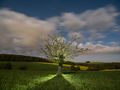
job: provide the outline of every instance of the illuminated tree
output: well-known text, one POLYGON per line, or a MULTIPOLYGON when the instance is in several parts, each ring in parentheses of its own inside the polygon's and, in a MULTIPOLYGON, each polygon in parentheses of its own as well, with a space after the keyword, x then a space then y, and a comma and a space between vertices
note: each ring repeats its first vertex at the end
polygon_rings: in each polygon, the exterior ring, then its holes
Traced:
POLYGON ((70 40, 66 40, 62 35, 49 35, 47 39, 45 40, 44 41, 40 49, 42 54, 48 58, 48 59, 53 60, 58 63, 58 68, 57 75, 61 75, 62 73, 63 64, 65 59, 74 57, 80 55, 80 54, 85 52, 89 49, 81 48, 79 46, 79 42, 78 44, 80 37, 76 36, 73 36, 70 40))

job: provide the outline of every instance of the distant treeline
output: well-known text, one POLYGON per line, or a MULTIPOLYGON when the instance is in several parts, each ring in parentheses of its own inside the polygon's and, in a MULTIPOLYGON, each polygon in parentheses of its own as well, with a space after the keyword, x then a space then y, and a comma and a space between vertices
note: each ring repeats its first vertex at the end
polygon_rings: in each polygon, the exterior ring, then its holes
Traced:
POLYGON ((111 69, 120 69, 120 63, 115 62, 117 63, 111 62, 113 63, 90 63, 78 64, 81 65, 89 67, 88 68, 88 70, 94 70, 92 71, 96 70, 100 70, 111 69))
POLYGON ((65 64, 68 64, 72 66, 70 67, 76 70, 80 70, 79 66, 85 66, 89 68, 86 70, 90 71, 88 70, 92 71, 95 71, 109 69, 120 69, 120 62, 110 62, 106 63, 104 62, 100 62, 96 63, 88 61, 83 63, 78 63, 66 61, 65 64))
MULTIPOLYGON (((98 62, 100 63, 96 63, 88 61, 87 61, 83 63, 77 63, 69 61, 65 61, 64 64, 70 65, 73 70, 75 69, 76 70, 80 70, 79 66, 80 67, 81 66, 85 66, 89 68, 86 70, 94 71, 108 69, 120 69, 120 62, 111 62, 107 63, 101 62, 103 63, 98 62)), ((53 61, 38 57, 26 56, 20 55, 6 54, 0 54, 0 61, 7 61, 12 62, 10 61, 23 62, 44 62, 53 63, 53 61)))
POLYGON ((22 61, 29 62, 49 62, 51 61, 44 58, 35 57, 29 56, 18 55, 8 54, 0 54, 0 61, 20 61, 24 62, 22 61))

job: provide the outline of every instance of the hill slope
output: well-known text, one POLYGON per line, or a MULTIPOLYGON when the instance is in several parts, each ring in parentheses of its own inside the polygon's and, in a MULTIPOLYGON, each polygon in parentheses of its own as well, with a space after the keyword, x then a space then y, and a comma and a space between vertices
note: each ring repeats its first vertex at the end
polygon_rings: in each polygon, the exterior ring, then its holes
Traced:
POLYGON ((42 62, 50 62, 50 61, 44 58, 37 57, 29 56, 20 55, 6 54, 0 54, 0 61, 27 61, 31 62, 29 61, 42 62))

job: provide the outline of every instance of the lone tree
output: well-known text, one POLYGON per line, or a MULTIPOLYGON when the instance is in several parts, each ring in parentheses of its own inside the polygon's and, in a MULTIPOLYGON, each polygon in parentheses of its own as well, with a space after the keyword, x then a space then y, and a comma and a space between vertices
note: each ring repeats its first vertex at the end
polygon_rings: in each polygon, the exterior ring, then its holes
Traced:
POLYGON ((80 55, 82 52, 82 54, 86 52, 88 49, 82 48, 79 47, 79 42, 78 44, 80 37, 76 36, 73 36, 70 40, 66 40, 62 35, 49 35, 47 39, 45 39, 40 49, 42 54, 48 58, 49 60, 53 60, 58 63, 58 68, 57 75, 61 75, 62 73, 63 64, 65 59, 68 58, 74 57, 80 55))

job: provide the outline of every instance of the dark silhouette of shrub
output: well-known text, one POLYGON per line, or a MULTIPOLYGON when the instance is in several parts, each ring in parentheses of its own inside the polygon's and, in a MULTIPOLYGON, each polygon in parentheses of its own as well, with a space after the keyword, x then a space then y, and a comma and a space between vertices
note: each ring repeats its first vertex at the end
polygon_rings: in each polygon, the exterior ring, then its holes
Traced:
POLYGON ((27 66, 21 66, 17 69, 23 70, 27 70, 27 66))
POLYGON ((73 63, 71 66, 71 71, 75 70, 75 65, 73 63))
POLYGON ((90 63, 90 61, 86 61, 86 63, 90 63))
POLYGON ((10 63, 6 63, 3 68, 4 69, 6 69, 11 70, 12 68, 12 64, 10 63))
POLYGON ((88 66, 88 69, 86 70, 91 71, 95 71, 104 70, 105 69, 103 65, 99 64, 96 64, 88 66))
POLYGON ((71 67, 71 71, 79 71, 80 69, 79 65, 75 66, 77 65, 72 64, 71 67))

